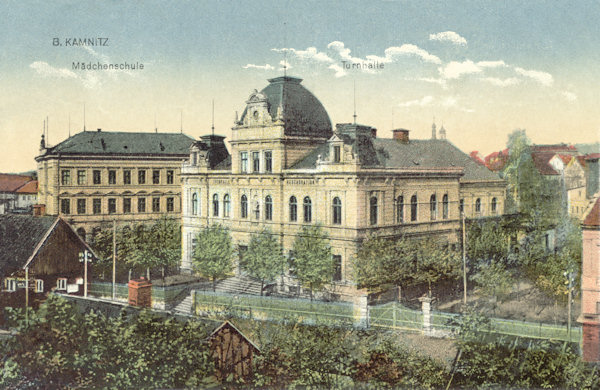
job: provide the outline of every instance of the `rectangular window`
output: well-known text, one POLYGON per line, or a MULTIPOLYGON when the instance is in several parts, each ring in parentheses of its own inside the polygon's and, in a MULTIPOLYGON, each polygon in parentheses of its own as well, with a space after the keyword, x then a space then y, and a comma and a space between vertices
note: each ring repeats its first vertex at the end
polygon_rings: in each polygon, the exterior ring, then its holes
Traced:
POLYGON ((123 201, 123 213, 131 213, 131 198, 124 198, 123 201))
POLYGON ((44 289, 44 285, 43 280, 39 279, 36 279, 35 282, 35 293, 43 293, 44 289))
POLYGON ((71 179, 70 170, 62 170, 61 173, 61 185, 70 185, 71 183, 71 179))
POLYGON ((160 198, 156 197, 155 197, 153 198, 152 199, 152 211, 155 212, 160 212, 160 198))
POLYGON ((272 172, 272 151, 265 151, 265 172, 272 172))
POLYGON ((67 279, 65 278, 60 278, 58 279, 57 280, 57 290, 66 290, 67 288, 67 279))
POLYGON ((241 164, 240 169, 242 173, 247 173, 248 171, 248 152, 240 152, 240 158, 241 164))
POLYGON ((116 199, 114 198, 109 198, 108 201, 108 212, 109 214, 113 214, 116 213, 116 199))
POLYGON ((70 199, 61 199, 61 213, 64 214, 70 214, 70 199))
POLYGON ((138 184, 145 184, 145 180, 146 174, 145 170, 138 170, 138 184))
POLYGON ((101 184, 101 171, 99 170, 93 170, 93 184, 97 185, 101 184))
POLYGON ((109 170, 108 173, 108 184, 113 185, 117 184, 116 183, 116 171, 114 170, 109 170))
POLYGON ((341 160, 341 147, 339 146, 335 146, 333 147, 334 155, 334 161, 335 163, 339 163, 341 160))
POLYGON ((86 171, 84 170, 78 170, 77 173, 77 184, 79 185, 83 185, 87 184, 86 181, 86 171))
POLYGON ((166 201, 167 207, 167 212, 173 212, 174 210, 174 198, 170 197, 168 197, 166 201))
POLYGON ((152 173, 152 180, 153 184, 160 184, 160 170, 153 170, 152 173))
POLYGON ((94 199, 93 200, 93 214, 100 214, 101 212, 101 200, 100 198, 96 198, 94 199))
POLYGON ((174 171, 172 170, 167 170, 166 175, 167 173, 167 184, 173 184, 174 182, 174 171))
POLYGON ((144 198, 138 198, 138 212, 142 213, 145 212, 146 208, 146 199, 144 198))
POLYGON ((16 284, 17 284, 15 279, 7 279, 9 278, 5 279, 5 287, 6 291, 11 292, 17 291, 16 290, 16 284))
POLYGON ((334 270, 333 277, 333 281, 341 281, 342 279, 342 256, 340 255, 333 255, 334 270))
POLYGON ((85 214, 86 212, 86 199, 78 199, 77 202, 77 214, 85 214))
POLYGON ((123 173, 123 184, 128 185, 132 184, 131 183, 131 171, 129 170, 124 170, 123 173))
POLYGON ((256 172, 260 172, 260 153, 258 152, 252 152, 252 156, 253 172, 258 173, 256 172))

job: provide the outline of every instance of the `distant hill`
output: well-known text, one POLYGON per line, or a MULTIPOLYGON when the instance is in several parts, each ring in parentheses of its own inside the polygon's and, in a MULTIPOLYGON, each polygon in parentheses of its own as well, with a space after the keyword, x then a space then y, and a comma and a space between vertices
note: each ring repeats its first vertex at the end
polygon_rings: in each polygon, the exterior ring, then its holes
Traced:
POLYGON ((600 153, 600 142, 596 142, 594 143, 576 144, 574 145, 580 153, 584 154, 595 153, 600 153))

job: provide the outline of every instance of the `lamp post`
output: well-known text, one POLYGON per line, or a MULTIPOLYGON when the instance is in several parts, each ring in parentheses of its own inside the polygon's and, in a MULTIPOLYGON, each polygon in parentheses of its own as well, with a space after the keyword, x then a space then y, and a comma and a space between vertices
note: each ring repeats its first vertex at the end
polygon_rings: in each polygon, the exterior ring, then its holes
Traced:
POLYGON ((84 297, 87 297, 88 293, 88 261, 91 256, 91 254, 87 249, 82 252, 79 253, 80 261, 84 263, 84 297))

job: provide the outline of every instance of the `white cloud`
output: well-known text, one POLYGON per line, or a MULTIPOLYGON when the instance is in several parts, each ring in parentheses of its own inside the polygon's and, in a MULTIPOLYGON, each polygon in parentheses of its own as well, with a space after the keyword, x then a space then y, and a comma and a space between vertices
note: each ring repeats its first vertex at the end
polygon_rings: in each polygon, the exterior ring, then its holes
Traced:
POLYGON ((505 87, 515 85, 520 83, 520 80, 514 77, 503 79, 491 77, 481 79, 493 85, 500 87, 505 87))
POLYGON ((415 80, 439 85, 443 88, 446 89, 447 87, 447 82, 445 79, 441 78, 418 78, 415 80))
POLYGON ((66 68, 57 68, 53 67, 46 62, 40 61, 36 61, 30 64, 30 68, 34 69, 37 73, 45 77, 53 77, 68 78, 79 79, 78 75, 72 71, 66 68))
POLYGON ((262 65, 248 64, 244 66, 242 66, 242 68, 247 69, 256 69, 267 70, 271 70, 275 69, 274 67, 268 64, 262 65))
POLYGON ((436 56, 431 54, 415 45, 411 44, 404 44, 399 47, 390 47, 385 50, 385 56, 391 60, 395 57, 399 55, 413 55, 418 57, 422 59, 423 61, 437 64, 441 64, 441 60, 436 56))
POLYGON ((432 100, 434 100, 432 96, 425 96, 421 99, 413 100, 405 102, 398 104, 398 107, 403 107, 420 106, 422 107, 428 105, 434 101, 432 100))
POLYGON ((574 93, 567 91, 563 91, 562 93, 563 97, 569 101, 569 102, 573 102, 577 100, 577 95, 574 93))
POLYGON ((498 60, 496 61, 480 61, 475 64, 478 66, 484 68, 490 68, 505 67, 508 65, 502 60, 498 60))
POLYGON ((292 68, 291 64, 287 61, 285 60, 281 60, 279 63, 279 65, 282 67, 278 70, 290 69, 292 68))
POLYGON ((456 107, 458 102, 456 98, 452 96, 447 96, 449 97, 444 98, 441 103, 443 107, 456 107))
POLYGON ((327 54, 323 52, 319 52, 315 47, 309 47, 305 50, 298 50, 291 48, 280 48, 282 49, 275 48, 270 50, 277 52, 288 52, 294 55, 298 58, 302 60, 311 60, 319 62, 331 63, 335 61, 327 55, 327 54))
POLYGON ((355 62, 357 63, 362 61, 360 60, 362 59, 353 57, 350 55, 351 51, 350 49, 346 48, 344 43, 339 41, 333 41, 327 45, 327 48, 333 50, 338 53, 342 60, 345 60, 351 62, 355 62))
POLYGON ((347 73, 341 66, 336 64, 333 64, 329 66, 328 69, 331 69, 335 71, 335 77, 337 78, 342 77, 347 75, 347 73))
POLYGON ((515 67, 515 72, 526 77, 528 77, 536 81, 545 86, 551 86, 554 80, 552 75, 546 72, 533 70, 527 70, 519 67, 515 67))
POLYGON ((482 69, 470 60, 463 61, 465 62, 460 62, 452 61, 442 67, 438 68, 439 71, 442 77, 446 79, 457 79, 464 75, 470 74, 481 73, 482 69))
POLYGON ((429 39, 437 41, 445 41, 450 42, 457 45, 466 46, 467 42, 465 38, 461 36, 457 33, 452 31, 447 31, 434 34, 430 34, 429 39))

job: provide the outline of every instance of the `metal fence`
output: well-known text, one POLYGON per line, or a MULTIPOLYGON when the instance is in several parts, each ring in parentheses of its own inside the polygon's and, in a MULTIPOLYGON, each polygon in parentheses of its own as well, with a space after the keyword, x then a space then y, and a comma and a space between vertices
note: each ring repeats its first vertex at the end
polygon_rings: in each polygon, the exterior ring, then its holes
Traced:
POLYGON ((386 304, 375 306, 371 306, 369 312, 369 325, 375 327, 401 330, 418 331, 422 331, 423 327, 423 314, 421 311, 409 309, 395 302, 391 302, 386 304))
MULTIPOLYGON (((167 287, 155 286, 152 287, 152 298, 153 302, 170 303, 177 299, 184 290, 188 289, 188 285, 165 286, 167 287)), ((106 282, 92 282, 89 286, 88 293, 93 296, 98 297, 112 297, 112 283, 106 282)), ((118 283, 117 282, 115 290, 116 299, 121 300, 128 300, 128 284, 118 283)))
POLYGON ((352 303, 312 301, 303 299, 265 297, 246 295, 234 295, 216 292, 200 291, 194 291, 194 314, 201 315, 216 315, 240 317, 271 321, 287 321, 292 320, 308 324, 353 325, 361 318, 356 311, 352 303))

